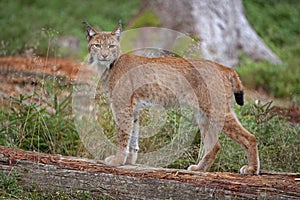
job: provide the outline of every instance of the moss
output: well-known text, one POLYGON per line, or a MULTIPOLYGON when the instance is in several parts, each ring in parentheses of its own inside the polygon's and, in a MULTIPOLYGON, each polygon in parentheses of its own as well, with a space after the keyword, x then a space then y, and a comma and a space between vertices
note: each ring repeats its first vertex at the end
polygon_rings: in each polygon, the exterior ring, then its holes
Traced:
POLYGON ((196 34, 190 34, 189 37, 190 37, 196 42, 201 42, 202 39, 196 34))
POLYGON ((137 28, 147 26, 152 26, 157 27, 162 25, 162 23, 159 17, 155 13, 148 9, 141 14, 137 18, 134 22, 131 28, 137 28))

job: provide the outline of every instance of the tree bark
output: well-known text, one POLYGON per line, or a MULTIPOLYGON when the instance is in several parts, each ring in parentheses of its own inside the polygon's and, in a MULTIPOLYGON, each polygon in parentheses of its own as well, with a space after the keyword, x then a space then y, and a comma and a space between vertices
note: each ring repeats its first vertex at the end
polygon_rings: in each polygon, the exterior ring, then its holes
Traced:
POLYGON ((145 10, 150 10, 158 16, 162 23, 162 27, 168 28, 189 34, 196 34, 200 40, 200 50, 203 57, 229 66, 238 65, 238 52, 242 51, 255 61, 260 60, 266 60, 272 63, 281 64, 281 60, 267 47, 248 22, 244 14, 243 4, 241 0, 200 0, 192 0, 188 1, 176 0, 166 0, 162 1, 158 0, 154 0, 150 1, 144 0, 139 13, 132 21, 129 25, 132 25, 137 18, 142 15, 145 10))
POLYGON ((259 176, 246 176, 230 173, 209 173, 193 172, 182 170, 155 168, 151 168, 143 166, 124 166, 115 168, 106 166, 103 163, 93 160, 57 155, 52 155, 25 151, 0 146, 0 171, 8 174, 15 173, 19 174, 20 181, 26 186, 34 184, 39 190, 49 193, 59 190, 63 190, 69 193, 74 193, 78 191, 88 191, 95 196, 108 197, 115 199, 167 199, 171 198, 178 199, 198 199, 233 198, 237 199, 241 198, 258 199, 300 199, 300 183, 298 180, 300 174, 269 174, 265 173, 259 176))

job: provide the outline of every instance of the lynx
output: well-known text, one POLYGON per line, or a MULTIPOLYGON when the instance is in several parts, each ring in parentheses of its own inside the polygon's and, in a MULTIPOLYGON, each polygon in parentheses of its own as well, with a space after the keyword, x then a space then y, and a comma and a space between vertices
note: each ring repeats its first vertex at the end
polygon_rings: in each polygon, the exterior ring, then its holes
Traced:
MULTIPOLYGON (((187 170, 198 171, 209 171, 216 157, 217 152, 221 149, 218 140, 218 133, 209 128, 212 122, 218 122, 218 117, 223 116, 224 122, 221 131, 241 145, 246 150, 248 158, 248 165, 243 166, 240 170, 240 174, 259 174, 259 161, 256 137, 247 131, 238 120, 233 109, 234 99, 238 105, 244 105, 243 94, 243 87, 238 75, 233 69, 211 61, 198 59, 191 60, 175 57, 170 57, 150 58, 137 56, 130 54, 122 54, 120 50, 121 23, 111 32, 99 32, 85 21, 86 27, 86 38, 88 42, 89 62, 92 65, 97 66, 102 84, 106 93, 110 99, 110 106, 113 112, 114 118, 116 124, 117 146, 117 150, 116 154, 106 158, 105 161, 108 165, 115 166, 127 164, 135 164, 138 154, 139 147, 138 143, 139 131, 139 113, 142 108, 156 104, 160 104, 168 106, 175 105, 179 101, 171 88, 161 86, 158 82, 162 82, 180 87, 181 82, 173 75, 177 73, 185 79, 190 85, 196 97, 197 101, 191 104, 195 111, 195 117, 199 127, 204 145, 204 155, 201 161, 196 165, 191 165, 187 170), (217 100, 225 107, 224 114, 218 115, 218 108, 214 108, 209 92, 208 85, 212 88, 219 88, 218 84, 222 84, 225 90, 220 90, 212 91, 225 97, 217 100), (122 90, 115 90, 120 81, 123 77, 127 77, 124 81, 133 84, 145 79, 150 80, 160 80, 141 85, 132 89, 126 87, 122 90), (202 69, 210 69, 214 68, 219 73, 212 73, 206 74, 205 70, 197 70, 197 68, 202 69), (138 76, 125 76, 135 69, 140 70, 138 76), (213 115, 214 111, 217 115, 213 115)), ((193 98, 185 97, 186 103, 193 98)), ((180 91, 184 97, 185 91, 180 91)))

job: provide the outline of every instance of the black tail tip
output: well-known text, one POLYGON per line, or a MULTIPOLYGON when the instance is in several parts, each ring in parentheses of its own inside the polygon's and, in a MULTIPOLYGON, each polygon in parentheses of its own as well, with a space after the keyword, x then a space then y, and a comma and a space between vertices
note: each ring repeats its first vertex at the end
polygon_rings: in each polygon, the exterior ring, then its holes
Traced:
POLYGON ((237 104, 241 106, 244 105, 244 93, 245 92, 241 91, 237 93, 234 93, 235 99, 237 104))

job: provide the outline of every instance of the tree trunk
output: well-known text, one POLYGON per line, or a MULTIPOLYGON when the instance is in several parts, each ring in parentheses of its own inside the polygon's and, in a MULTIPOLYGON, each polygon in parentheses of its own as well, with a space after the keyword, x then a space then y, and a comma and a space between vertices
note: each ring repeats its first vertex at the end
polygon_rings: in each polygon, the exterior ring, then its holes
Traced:
POLYGON ((258 199, 300 199, 300 189, 299 174, 263 174, 259 176, 246 176, 230 173, 209 173, 193 172, 182 170, 155 168, 151 168, 143 166, 124 166, 116 168, 106 166, 100 162, 93 160, 30 152, 0 146, 0 171, 7 174, 16 173, 19 175, 19 179, 25 187, 34 185, 36 190, 43 190, 43 192, 52 193, 63 190, 71 194, 81 191, 87 191, 94 196, 107 197, 114 199, 208 199, 222 198, 237 199, 241 198, 258 199))
POLYGON ((241 0, 192 0, 188 1, 176 0, 166 0, 162 1, 158 0, 154 0, 150 1, 144 0, 139 13, 130 23, 129 26, 135 24, 135 20, 142 16, 144 12, 149 10, 159 17, 162 27, 169 28, 177 31, 194 35, 196 34, 200 41, 200 50, 203 57, 230 66, 238 64, 238 51, 242 50, 245 53, 253 60, 266 60, 276 64, 281 64, 281 60, 265 45, 260 37, 256 33, 248 22, 244 14, 243 6, 241 0))

